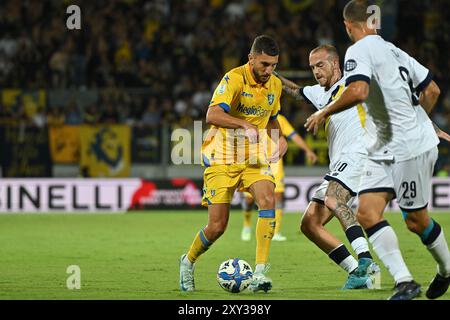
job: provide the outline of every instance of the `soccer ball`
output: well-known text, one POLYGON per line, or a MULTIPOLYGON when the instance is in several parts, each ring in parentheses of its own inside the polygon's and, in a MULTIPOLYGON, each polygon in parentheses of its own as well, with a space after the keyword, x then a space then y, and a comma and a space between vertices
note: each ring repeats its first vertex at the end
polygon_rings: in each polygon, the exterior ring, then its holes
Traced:
POLYGON ((252 281, 253 272, 251 267, 249 263, 244 260, 237 258, 231 259, 225 261, 221 264, 217 273, 217 280, 220 286, 225 290, 234 293, 238 293, 244 290, 249 286, 252 281))

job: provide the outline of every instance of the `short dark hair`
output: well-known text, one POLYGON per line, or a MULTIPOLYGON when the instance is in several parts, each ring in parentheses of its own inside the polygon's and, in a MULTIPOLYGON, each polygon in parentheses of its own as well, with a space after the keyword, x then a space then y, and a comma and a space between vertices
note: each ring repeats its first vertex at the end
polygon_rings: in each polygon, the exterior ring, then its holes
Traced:
POLYGON ((334 56, 335 57, 339 60, 339 55, 337 50, 335 46, 329 44, 325 44, 317 47, 312 50, 311 50, 310 54, 312 54, 316 52, 321 50, 325 50, 330 56, 334 56))
POLYGON ((370 11, 368 14, 367 9, 368 7, 373 4, 373 1, 367 0, 352 0, 346 4, 343 11, 343 16, 345 20, 355 22, 366 22, 369 17, 371 16, 371 15, 370 11))
POLYGON ((255 38, 251 48, 251 53, 256 53, 260 54, 264 53, 270 56, 275 56, 279 55, 279 49, 278 45, 275 40, 271 37, 266 35, 260 35, 255 38))

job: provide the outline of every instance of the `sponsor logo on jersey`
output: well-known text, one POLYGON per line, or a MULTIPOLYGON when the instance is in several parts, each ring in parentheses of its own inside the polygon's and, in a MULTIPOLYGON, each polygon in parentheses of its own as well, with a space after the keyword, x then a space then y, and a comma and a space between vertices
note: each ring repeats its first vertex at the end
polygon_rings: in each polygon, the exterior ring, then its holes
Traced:
POLYGON ((248 93, 246 92, 242 92, 242 94, 241 95, 245 97, 253 97, 253 94, 248 93))
POLYGON ((224 93, 226 89, 226 84, 223 84, 219 85, 218 89, 217 94, 220 95, 224 93))
POLYGON ((357 62, 355 60, 351 59, 345 62, 345 71, 348 72, 355 70, 357 66, 357 62))
POLYGON ((266 116, 268 112, 269 111, 265 109, 260 106, 257 107, 255 106, 248 107, 243 105, 244 104, 240 104, 237 108, 237 111, 246 115, 252 115, 262 117, 266 116))

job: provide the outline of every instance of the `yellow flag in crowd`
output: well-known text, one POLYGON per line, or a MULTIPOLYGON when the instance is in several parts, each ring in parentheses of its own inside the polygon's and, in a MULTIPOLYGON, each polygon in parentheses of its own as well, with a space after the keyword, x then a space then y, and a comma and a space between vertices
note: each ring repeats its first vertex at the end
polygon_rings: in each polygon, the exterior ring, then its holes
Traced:
POLYGON ((49 127, 49 139, 51 155, 53 163, 61 163, 63 164, 78 163, 80 159, 80 126, 64 125, 66 126, 49 127))
POLYGON ((130 143, 131 135, 130 128, 126 125, 92 126, 84 125, 80 127, 81 155, 80 168, 83 176, 94 177, 128 177, 130 174, 130 143))

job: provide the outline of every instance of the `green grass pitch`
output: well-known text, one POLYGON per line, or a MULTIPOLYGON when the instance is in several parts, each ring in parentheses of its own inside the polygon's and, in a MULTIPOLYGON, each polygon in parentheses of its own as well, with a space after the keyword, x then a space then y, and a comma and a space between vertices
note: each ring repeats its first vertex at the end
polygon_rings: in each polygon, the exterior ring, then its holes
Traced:
MULTIPOLYGON (((151 211, 138 213, 114 214, 0 214, 0 299, 160 299, 164 300, 215 299, 330 299, 338 300, 351 299, 387 299, 392 292, 393 280, 382 265, 382 290, 340 291, 347 275, 303 235, 298 232, 299 214, 284 214, 282 230, 289 240, 285 242, 273 242, 271 248, 271 269, 268 274, 273 280, 273 289, 268 293, 253 294, 247 291, 239 294, 231 294, 220 288, 216 281, 216 271, 221 262, 232 257, 240 257, 254 265, 256 239, 244 244, 240 239, 242 216, 240 211, 232 211, 227 231, 198 261, 195 272, 196 293, 184 293, 179 291, 179 270, 178 259, 189 247, 196 232, 206 224, 208 214, 204 211, 151 211), (69 265, 79 265, 81 272, 81 289, 67 290, 66 282, 69 275, 66 271, 69 265)), ((385 215, 397 233, 405 260, 416 281, 422 284, 424 291, 436 271, 436 266, 430 254, 421 243, 418 237, 407 230, 400 214, 392 213, 385 215)), ((433 217, 444 227, 448 241, 450 232, 450 213, 433 213, 433 217)), ((336 221, 331 221, 329 227, 340 239, 345 240, 344 234, 336 221)), ((440 299, 450 299, 449 291, 440 299)), ((256 223, 256 213, 252 218, 256 223)), ((423 292, 421 299, 426 299, 423 292)))

